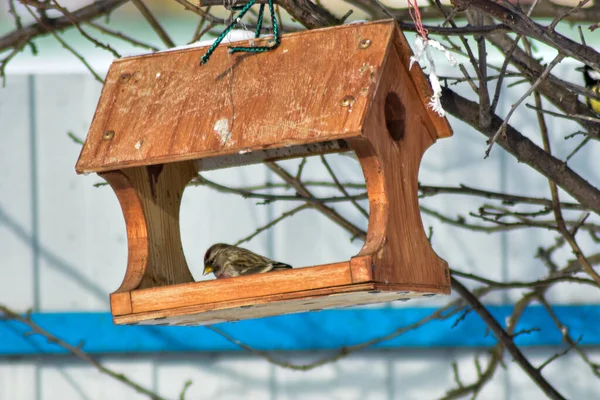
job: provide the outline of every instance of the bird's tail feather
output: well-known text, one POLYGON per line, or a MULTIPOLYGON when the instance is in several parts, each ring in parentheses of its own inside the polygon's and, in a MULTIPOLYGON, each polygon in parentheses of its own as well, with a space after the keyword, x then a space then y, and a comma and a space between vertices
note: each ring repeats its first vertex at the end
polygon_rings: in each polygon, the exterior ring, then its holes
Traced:
POLYGON ((278 262, 273 264, 273 270, 278 270, 289 269, 293 268, 292 266, 284 263, 280 263, 278 262))

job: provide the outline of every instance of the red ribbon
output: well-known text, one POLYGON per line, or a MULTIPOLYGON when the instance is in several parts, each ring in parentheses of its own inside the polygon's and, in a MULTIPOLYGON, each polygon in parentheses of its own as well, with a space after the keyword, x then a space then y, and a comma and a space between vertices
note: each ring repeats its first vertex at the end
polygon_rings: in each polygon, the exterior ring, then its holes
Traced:
POLYGON ((416 27, 417 32, 426 42, 428 41, 427 36, 428 32, 423 26, 419 9, 417 2, 419 0, 408 0, 408 8, 410 16, 416 27))

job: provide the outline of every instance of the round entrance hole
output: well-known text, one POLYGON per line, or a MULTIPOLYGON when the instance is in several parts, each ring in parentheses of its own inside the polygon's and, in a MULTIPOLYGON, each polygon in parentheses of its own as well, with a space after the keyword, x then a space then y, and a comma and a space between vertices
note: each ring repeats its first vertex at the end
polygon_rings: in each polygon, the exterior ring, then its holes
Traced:
POLYGON ((406 111, 404 106, 401 101, 400 97, 395 92, 391 92, 386 96, 385 109, 385 117, 387 130, 391 137, 396 141, 402 140, 404 136, 405 128, 406 111))

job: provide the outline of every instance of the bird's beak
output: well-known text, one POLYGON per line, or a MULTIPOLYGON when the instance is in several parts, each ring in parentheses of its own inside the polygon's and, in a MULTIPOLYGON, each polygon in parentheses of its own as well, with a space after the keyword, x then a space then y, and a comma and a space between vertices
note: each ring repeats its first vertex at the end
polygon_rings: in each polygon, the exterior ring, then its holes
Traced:
POLYGON ((203 276, 204 276, 211 273, 212 271, 213 273, 213 267, 209 265, 205 265, 203 272, 203 276))
POLYGON ((576 71, 580 72, 584 72, 585 69, 583 68, 586 68, 582 66, 582 67, 575 68, 576 71))

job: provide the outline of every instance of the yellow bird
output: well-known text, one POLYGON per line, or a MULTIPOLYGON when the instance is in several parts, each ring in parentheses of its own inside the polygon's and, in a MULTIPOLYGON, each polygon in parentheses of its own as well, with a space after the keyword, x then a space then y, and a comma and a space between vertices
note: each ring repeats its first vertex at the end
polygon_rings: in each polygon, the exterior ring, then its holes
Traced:
MULTIPOLYGON (((586 88, 600 95, 600 72, 597 71, 586 65, 582 68, 577 68, 578 71, 582 71, 584 75, 584 80, 586 88)), ((600 100, 586 97, 586 102, 591 110, 596 114, 600 116, 600 100)))

